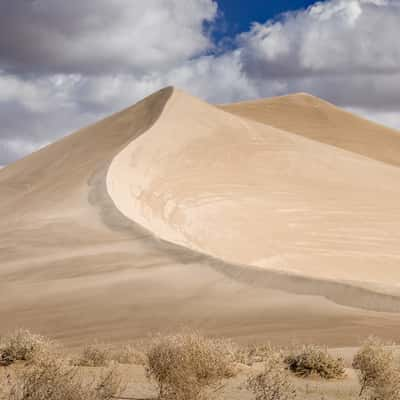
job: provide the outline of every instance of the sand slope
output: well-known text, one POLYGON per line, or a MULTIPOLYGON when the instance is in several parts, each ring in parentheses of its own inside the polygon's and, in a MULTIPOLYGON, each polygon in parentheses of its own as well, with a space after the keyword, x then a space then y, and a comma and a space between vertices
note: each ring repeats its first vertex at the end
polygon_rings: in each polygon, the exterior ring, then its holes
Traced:
MULTIPOLYGON (((96 337, 115 342, 145 335, 150 330, 168 330, 183 325, 200 327, 209 333, 233 336, 242 341, 270 339, 279 342, 297 340, 338 345, 356 344, 360 337, 372 333, 392 338, 400 326, 399 315, 367 310, 400 311, 397 286, 399 253, 399 188, 399 167, 375 160, 223 111, 179 91, 167 88, 132 107, 82 130, 0 171, 0 333, 18 326, 25 326, 56 337, 73 346, 96 337)), ((371 123, 372 130, 386 130, 371 123)))
POLYGON ((400 293, 396 285, 400 280, 399 258, 400 254, 400 169, 347 151, 229 114, 176 90, 157 121, 146 133, 123 149, 110 165, 107 178, 109 193, 115 204, 127 217, 138 222, 161 238, 207 253, 230 262, 281 270, 307 276, 380 285, 386 284, 393 293, 400 293))
POLYGON ((400 167, 400 133, 357 116, 335 106, 323 100, 305 93, 291 95, 232 104, 222 105, 220 108, 231 113, 298 134, 311 139, 357 153, 374 159, 400 167))

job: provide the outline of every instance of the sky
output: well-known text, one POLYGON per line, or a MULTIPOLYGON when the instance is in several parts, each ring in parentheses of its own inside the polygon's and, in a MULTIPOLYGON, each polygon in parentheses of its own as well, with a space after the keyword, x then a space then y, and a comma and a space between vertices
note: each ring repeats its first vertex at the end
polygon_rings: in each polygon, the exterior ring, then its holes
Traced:
POLYGON ((214 36, 218 40, 222 39, 224 36, 233 37, 242 32, 249 31, 253 22, 264 23, 271 19, 277 18, 281 14, 293 10, 304 9, 318 1, 314 0, 251 0, 247 1, 241 0, 218 0, 219 16, 224 22, 214 36))
POLYGON ((400 130, 400 47, 397 39, 400 35, 400 0, 328 0, 316 2, 308 0, 126 0, 0 0, 0 166, 8 164, 68 133, 132 104, 164 86, 173 85, 211 102, 222 103, 301 92, 308 92, 368 118, 400 130))

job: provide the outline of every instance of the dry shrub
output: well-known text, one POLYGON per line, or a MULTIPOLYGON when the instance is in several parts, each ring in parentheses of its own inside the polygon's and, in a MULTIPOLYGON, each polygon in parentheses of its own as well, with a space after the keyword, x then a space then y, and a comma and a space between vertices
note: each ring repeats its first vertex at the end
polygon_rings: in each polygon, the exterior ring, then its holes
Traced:
POLYGON ((74 366, 97 367, 104 367, 109 365, 111 360, 111 354, 110 349, 106 346, 96 343, 87 345, 83 348, 81 353, 79 357, 71 361, 74 366))
POLYGON ((256 400, 291 400, 296 398, 296 391, 290 382, 290 377, 283 363, 282 355, 278 352, 274 352, 265 357, 263 372, 249 377, 247 381, 247 388, 254 393, 256 400))
POLYGON ((344 377, 345 373, 344 361, 340 358, 334 358, 328 353, 326 349, 323 349, 316 346, 303 346, 302 348, 292 351, 284 360, 290 370, 298 376, 307 377, 311 375, 315 375, 325 379, 336 379, 344 377))
POLYGON ((28 330, 21 329, 2 338, 0 345, 0 359, 8 363, 19 360, 24 361, 31 361, 44 356, 52 350, 55 344, 42 335, 32 333, 28 330))
POLYGON ((116 370, 109 369, 105 370, 98 376, 84 378, 80 373, 78 368, 69 366, 65 361, 55 359, 54 357, 48 357, 34 362, 27 365, 20 371, 17 377, 16 383, 10 395, 10 400, 108 400, 121 393, 121 378, 116 370))
POLYGON ((128 364, 145 365, 146 361, 146 357, 144 353, 139 351, 132 345, 125 345, 121 347, 112 347, 105 345, 96 343, 85 346, 82 350, 81 354, 76 358, 72 360, 72 364, 76 366, 97 367, 103 367, 107 366, 112 362, 116 362, 122 364, 128 364))
POLYGON ((202 398, 207 387, 217 384, 224 378, 233 376, 234 372, 232 364, 234 357, 230 341, 206 338, 195 332, 190 332, 167 336, 156 336, 147 352, 147 364, 146 368, 148 376, 154 380, 159 388, 159 399, 190 400, 202 398))
POLYGON ((140 351, 132 345, 127 344, 121 347, 112 349, 109 354, 110 360, 121 364, 125 364, 146 365, 146 357, 145 353, 140 351))
POLYGON ((259 345, 253 344, 248 346, 239 348, 236 351, 236 361, 243 364, 250 366, 256 363, 267 361, 276 350, 271 344, 263 344, 259 345))
POLYGON ((355 356, 353 362, 353 368, 357 370, 361 387, 360 393, 360 397, 370 400, 396 400, 400 399, 400 370, 394 359, 394 355, 393 350, 386 348, 384 343, 377 338, 369 337, 364 343, 355 356))

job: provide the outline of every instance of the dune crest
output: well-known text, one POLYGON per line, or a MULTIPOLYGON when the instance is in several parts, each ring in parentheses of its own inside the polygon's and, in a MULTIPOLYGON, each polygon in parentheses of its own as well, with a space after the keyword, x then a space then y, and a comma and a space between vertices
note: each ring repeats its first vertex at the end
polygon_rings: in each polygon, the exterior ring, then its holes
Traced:
POLYGON ((331 145, 393 165, 400 166, 400 132, 394 130, 364 119, 335 106, 321 99, 306 93, 299 93, 267 99, 263 99, 223 105, 219 106, 221 109, 239 116, 254 120, 263 123, 327 144, 331 145))
MULTIPOLYGON (((125 147, 113 160, 107 174, 108 191, 115 204, 124 215, 140 224, 161 238, 211 255, 229 262, 262 267, 307 276, 351 282, 362 282, 394 292, 400 292, 393 282, 399 281, 400 233, 398 229, 400 222, 400 188, 400 169, 390 164, 379 162, 355 153, 295 134, 228 113, 175 89, 172 95, 156 123, 140 137, 125 147)), ((259 103, 261 116, 265 108, 259 103)), ((316 102, 306 97, 305 102, 316 102)))

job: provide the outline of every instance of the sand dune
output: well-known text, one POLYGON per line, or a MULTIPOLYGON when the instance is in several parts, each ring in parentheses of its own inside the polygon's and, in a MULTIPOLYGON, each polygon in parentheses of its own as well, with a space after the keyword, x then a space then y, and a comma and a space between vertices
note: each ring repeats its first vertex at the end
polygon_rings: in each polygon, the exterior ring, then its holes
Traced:
POLYGON ((341 148, 370 158, 400 167, 400 133, 357 116, 335 106, 323 100, 305 93, 291 95, 232 104, 222 105, 220 108, 231 113, 295 133, 314 140, 341 148))
POLYGON ((337 345, 355 344, 360 337, 372 333, 391 338, 400 326, 400 313, 400 300, 398 287, 400 250, 399 168, 398 133, 352 116, 324 103, 326 118, 321 117, 313 104, 320 100, 303 101, 303 96, 282 98, 220 108, 205 103, 178 90, 166 88, 132 107, 84 129, 9 166, 0 171, 0 332, 23 325, 56 337, 73 346, 94 337, 115 342, 147 334, 149 330, 169 330, 185 324, 200 327, 209 333, 233 336, 242 341, 267 339, 285 343, 293 339, 337 345), (346 141, 339 133, 347 126, 355 141, 346 141), (392 142, 390 153, 371 138, 392 142), (280 103, 273 111, 265 104, 280 103), (288 116, 297 129, 285 124, 288 116))
POLYGON ((145 134, 125 147, 111 163, 107 177, 108 189, 112 199, 123 214, 155 233, 159 237, 206 253, 230 262, 282 270, 312 277, 388 285, 393 293, 400 293, 395 283, 400 281, 399 259, 400 255, 400 186, 400 169, 353 153, 262 124, 231 115, 178 91, 174 91, 160 118, 145 134))

